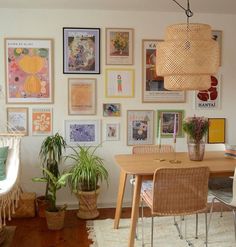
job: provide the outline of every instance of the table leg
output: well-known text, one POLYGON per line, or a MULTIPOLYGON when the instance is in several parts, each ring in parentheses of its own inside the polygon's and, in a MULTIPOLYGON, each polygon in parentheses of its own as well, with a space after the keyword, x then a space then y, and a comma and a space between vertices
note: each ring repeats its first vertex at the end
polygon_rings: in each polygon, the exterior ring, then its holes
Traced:
POLYGON ((136 175, 135 184, 133 199, 132 209, 131 218, 131 224, 130 229, 129 242, 128 246, 130 247, 134 247, 135 236, 136 228, 137 221, 139 213, 139 208, 140 196, 142 181, 142 176, 138 175, 136 175))
POLYGON ((124 194, 125 187, 127 175, 126 172, 125 172, 121 170, 120 173, 119 186, 117 200, 115 215, 114 224, 114 229, 118 229, 119 227, 119 223, 121 214, 123 198, 124 194))

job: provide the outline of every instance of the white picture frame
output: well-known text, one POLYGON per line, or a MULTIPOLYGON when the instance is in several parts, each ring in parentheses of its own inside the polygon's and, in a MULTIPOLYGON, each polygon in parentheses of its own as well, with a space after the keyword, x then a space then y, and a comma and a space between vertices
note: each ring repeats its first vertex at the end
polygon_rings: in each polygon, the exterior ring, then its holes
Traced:
POLYGON ((105 140, 108 141, 116 141, 120 140, 120 124, 118 123, 106 123, 105 126, 105 140))

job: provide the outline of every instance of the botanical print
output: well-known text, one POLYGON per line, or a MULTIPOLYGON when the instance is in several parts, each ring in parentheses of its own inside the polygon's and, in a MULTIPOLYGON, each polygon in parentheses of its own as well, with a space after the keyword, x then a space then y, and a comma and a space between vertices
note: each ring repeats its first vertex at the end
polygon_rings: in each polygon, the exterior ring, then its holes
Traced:
POLYGON ((64 28, 64 73, 100 73, 99 62, 99 55, 100 57, 99 50, 100 46, 99 41, 100 29, 70 28, 64 28))
POLYGON ((107 69, 106 72, 106 96, 109 97, 121 97, 119 98, 125 97, 133 97, 134 95, 134 70, 132 69, 107 69))
POLYGON ((150 102, 184 102, 185 100, 185 95, 184 91, 170 91, 164 88, 164 78, 158 75, 156 71, 156 47, 158 42, 163 42, 160 40, 143 40, 142 45, 143 43, 143 93, 142 91, 143 102, 149 103, 150 102))
POLYGON ((96 103, 95 105, 96 97, 96 91, 95 93, 96 87, 96 79, 89 79, 85 78, 87 79, 69 79, 69 114, 88 115, 95 114, 96 112, 96 103))
POLYGON ((148 110, 144 111, 140 110, 140 111, 139 111, 132 110, 128 111, 128 141, 127 139, 128 145, 147 144, 153 144, 153 137, 154 139, 153 132, 153 111, 148 110))
POLYGON ((106 31, 106 64, 116 64, 122 65, 133 64, 133 29, 123 28, 117 29, 119 28, 107 28, 106 31))
POLYGON ((32 134, 35 135, 48 135, 52 134, 52 109, 32 109, 32 134))
POLYGON ((110 124, 106 124, 106 140, 119 140, 119 124, 117 123, 108 123, 110 124))
POLYGON ((8 103, 52 103, 52 67, 51 63, 52 41, 50 40, 29 40, 5 39, 6 51, 6 70, 7 92, 7 99, 8 103))
POLYGON ((220 75, 216 76, 211 76, 211 87, 207 90, 205 90, 195 91, 195 109, 203 110, 210 109, 210 110, 215 109, 219 109, 220 107, 220 75))
POLYGON ((158 123, 161 123, 160 130, 161 137, 168 137, 172 138, 174 133, 175 133, 177 137, 183 137, 183 132, 182 125, 184 112, 181 110, 159 110, 158 113, 158 123), (161 118, 161 122, 160 120, 161 118))
POLYGON ((116 117, 120 116, 121 107, 120 104, 110 103, 106 103, 108 104, 103 104, 103 116, 106 117, 116 117))
POLYGON ((83 145, 95 145, 99 144, 99 123, 97 120, 85 121, 87 120, 73 121, 69 121, 69 120, 65 122, 66 132, 66 140, 68 145, 74 145, 78 144, 83 145))
POLYGON ((28 108, 7 108, 7 121, 8 131, 11 132, 17 132, 26 135, 28 134, 28 108))

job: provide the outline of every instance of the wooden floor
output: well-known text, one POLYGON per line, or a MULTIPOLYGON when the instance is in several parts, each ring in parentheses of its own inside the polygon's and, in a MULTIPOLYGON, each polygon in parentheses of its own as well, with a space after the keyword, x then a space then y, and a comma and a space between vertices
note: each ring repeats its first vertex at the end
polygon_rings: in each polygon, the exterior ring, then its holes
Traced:
MULTIPOLYGON (((88 239, 86 228, 86 220, 78 219, 76 215, 76 211, 72 210, 67 212, 65 220, 65 226, 63 230, 56 231, 52 231, 47 229, 46 222, 45 218, 36 217, 34 218, 17 219, 13 219, 6 225, 12 225, 17 226, 13 241, 11 247, 89 247, 90 243, 91 243, 88 239)), ((109 209, 99 209, 100 213, 99 219, 114 218, 115 212, 115 208, 109 209)), ((122 218, 126 218, 130 217, 131 208, 124 208, 122 211, 122 218)), ((218 211, 220 207, 216 205, 215 209, 218 211)), ((146 211, 144 215, 148 216, 148 211, 146 211)))

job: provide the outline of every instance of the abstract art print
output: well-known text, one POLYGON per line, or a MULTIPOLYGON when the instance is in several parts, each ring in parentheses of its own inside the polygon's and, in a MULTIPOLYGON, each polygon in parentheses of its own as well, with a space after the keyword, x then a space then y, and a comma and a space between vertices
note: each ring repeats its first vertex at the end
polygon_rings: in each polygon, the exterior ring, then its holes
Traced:
POLYGON ((154 129, 153 125, 154 121, 154 111, 150 110, 128 110, 127 113, 127 145, 141 145, 154 144, 154 129))
POLYGON ((7 120, 8 132, 15 132, 20 133, 24 135, 28 135, 28 108, 22 107, 8 107, 7 110, 7 120))
POLYGON ((72 146, 76 145, 95 146, 99 144, 100 144, 100 121, 98 120, 66 120, 65 123, 65 132, 66 140, 67 144, 72 146))
POLYGON ((68 80, 68 101, 69 99, 68 106, 68 110, 70 115, 94 115, 96 112, 96 79, 86 78, 71 78, 69 79, 68 80))
POLYGON ((117 103, 104 103, 103 106, 103 116, 106 117, 117 117, 121 116, 121 104, 117 103))
POLYGON ((107 123, 105 126, 105 140, 110 141, 116 141, 120 139, 120 133, 119 128, 120 130, 120 124, 118 123, 107 123))
POLYGON ((164 88, 164 78, 160 76, 156 73, 156 59, 158 59, 158 53, 156 50, 157 44, 163 40, 142 40, 142 72, 143 76, 142 81, 142 103, 151 103, 158 102, 162 103, 169 102, 167 103, 174 102, 185 102, 185 91, 171 91, 164 88))
POLYGON ((42 108, 38 109, 32 109, 32 120, 31 118, 32 124, 32 135, 51 135, 52 133, 52 109, 50 108, 42 108))
POLYGON ((63 73, 68 74, 100 74, 100 28, 63 28, 63 50, 64 48, 63 57, 63 73))
POLYGON ((53 77, 52 54, 52 39, 27 39, 5 38, 5 49, 6 79, 6 89, 7 103, 53 103, 53 77))
POLYGON ((132 65, 133 63, 133 47, 134 31, 133 29, 125 28, 106 28, 106 64, 113 65, 132 65))

